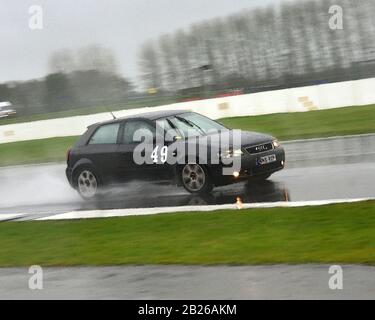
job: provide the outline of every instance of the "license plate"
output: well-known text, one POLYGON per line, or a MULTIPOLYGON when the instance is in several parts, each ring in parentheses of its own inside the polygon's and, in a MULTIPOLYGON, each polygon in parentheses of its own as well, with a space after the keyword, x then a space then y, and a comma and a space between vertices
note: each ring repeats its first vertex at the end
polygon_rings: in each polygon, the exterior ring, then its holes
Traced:
POLYGON ((277 160, 275 154, 271 154, 273 155, 269 155, 261 157, 257 159, 257 164, 259 165, 263 165, 274 162, 277 160))

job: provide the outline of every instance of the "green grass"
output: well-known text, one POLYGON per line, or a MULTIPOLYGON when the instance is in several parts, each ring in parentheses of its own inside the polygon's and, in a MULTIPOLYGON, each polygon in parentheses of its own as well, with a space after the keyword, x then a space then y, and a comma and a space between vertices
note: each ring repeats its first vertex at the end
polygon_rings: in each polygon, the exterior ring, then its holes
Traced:
POLYGON ((78 137, 61 137, 55 138, 27 141, 3 144, 0 144, 0 166, 4 166, 24 164, 47 162, 52 162, 63 161, 66 155, 66 151, 74 144, 78 137))
POLYGON ((375 105, 359 106, 309 112, 295 113, 289 113, 266 115, 250 117, 238 117, 221 119, 222 123, 231 128, 269 133, 281 140, 287 140, 308 138, 325 137, 339 135, 348 135, 370 133, 375 133, 375 105))
MULTIPOLYGON (((222 119, 220 121, 229 127, 245 130, 256 131, 272 134, 280 140, 284 140, 343 135, 370 133, 375 133, 375 104, 370 106, 352 107, 301 113, 278 114, 248 117, 238 117, 222 119)), ((57 161, 63 161, 65 158, 66 150, 73 144, 77 137, 68 137, 66 138, 55 138, 13 143, 0 144, 0 166, 57 161)))
POLYGON ((336 263, 375 264, 375 202, 358 203, 311 207, 237 210, 228 210, 211 213, 183 213, 152 216, 64 221, 24 222, 0 222, 0 267, 39 265, 50 266, 85 265, 194 264, 212 265, 217 264, 241 265, 262 264, 336 263))

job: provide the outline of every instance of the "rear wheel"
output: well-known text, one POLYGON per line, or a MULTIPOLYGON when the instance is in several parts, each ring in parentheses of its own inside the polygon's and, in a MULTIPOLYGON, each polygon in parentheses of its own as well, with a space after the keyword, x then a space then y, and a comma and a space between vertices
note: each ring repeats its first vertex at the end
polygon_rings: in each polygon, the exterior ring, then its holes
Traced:
POLYGON ((181 171, 181 180, 183 185, 185 189, 191 193, 195 193, 197 194, 210 192, 213 188, 213 184, 206 168, 198 164, 186 164, 181 171))
POLYGON ((76 180, 77 190, 81 197, 86 200, 94 199, 98 194, 99 186, 99 182, 97 176, 92 169, 88 168, 84 168, 80 169, 76 176, 76 180))

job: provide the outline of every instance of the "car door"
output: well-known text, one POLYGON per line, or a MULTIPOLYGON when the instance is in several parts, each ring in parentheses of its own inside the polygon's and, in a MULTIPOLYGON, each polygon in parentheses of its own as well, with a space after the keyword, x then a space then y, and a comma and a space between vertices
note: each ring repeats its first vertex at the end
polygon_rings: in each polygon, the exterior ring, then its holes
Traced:
POLYGON ((120 122, 105 124, 98 127, 93 133, 84 149, 85 157, 89 159, 93 164, 95 168, 100 174, 103 180, 107 182, 116 181, 118 176, 116 171, 118 159, 117 153, 118 149, 118 141, 120 129, 120 122))
POLYGON ((120 132, 120 143, 118 147, 119 159, 119 171, 122 180, 126 181, 135 180, 153 181, 168 180, 171 176, 167 163, 157 162, 159 163, 154 163, 152 158, 154 150, 158 146, 157 156, 160 157, 160 150, 164 145, 159 143, 158 145, 155 138, 156 131, 155 122, 145 119, 130 119, 123 122, 120 132), (139 137, 145 137, 140 140, 139 137))

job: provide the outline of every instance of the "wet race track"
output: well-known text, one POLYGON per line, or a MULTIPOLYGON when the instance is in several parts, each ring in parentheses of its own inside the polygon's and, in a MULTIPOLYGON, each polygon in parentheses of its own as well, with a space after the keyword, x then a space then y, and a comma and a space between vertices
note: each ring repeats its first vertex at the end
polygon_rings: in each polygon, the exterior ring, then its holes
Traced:
POLYGON ((344 290, 332 290, 328 288, 329 272, 329 265, 311 265, 237 266, 128 266, 44 268, 45 284, 44 290, 29 290, 26 284, 29 278, 26 268, 0 269, 0 281, 4 288, 12 288, 12 290, 0 288, 0 299, 128 299, 184 299, 203 300, 251 299, 366 299, 375 299, 375 279, 374 275, 375 267, 354 265, 342 265, 345 276, 344 290))
POLYGON ((11 167, 0 169, 0 219, 7 214, 26 214, 33 218, 37 215, 43 217, 71 211, 166 207, 235 204, 238 198, 244 203, 257 203, 287 201, 298 201, 342 199, 371 198, 375 197, 375 163, 369 162, 351 164, 342 164, 301 168, 288 168, 276 173, 267 181, 260 183, 240 183, 214 189, 212 193, 206 196, 197 196, 188 194, 183 188, 171 186, 146 184, 135 181, 121 187, 111 190, 107 196, 101 201, 84 202, 72 188, 67 183, 64 172, 65 164, 57 164, 11 167))
MULTIPOLYGON (((241 267, 225 266, 204 267, 198 266, 135 266, 68 268, 45 268, 45 290, 33 291, 28 289, 27 284, 29 275, 26 268, 0 269, 0 299, 141 299, 320 299, 373 299, 375 294, 373 276, 375 267, 355 265, 343 265, 345 276, 345 287, 350 290, 332 290, 328 289, 329 265, 276 265, 274 266, 245 266, 241 267)), ((111 191, 107 198, 99 202, 85 202, 69 186, 64 174, 65 164, 57 164, 1 168, 0 173, 0 220, 6 220, 6 216, 18 213, 23 214, 15 220, 28 220, 49 217, 72 211, 119 209, 194 206, 199 210, 199 206, 227 204, 234 204, 239 197, 243 203, 262 203, 283 201, 338 200, 364 198, 375 198, 375 162, 363 162, 362 163, 315 166, 308 166, 304 168, 288 168, 275 174, 266 182, 255 184, 240 183, 215 189, 211 194, 203 197, 190 195, 181 188, 170 186, 150 185, 133 182, 111 191)))

